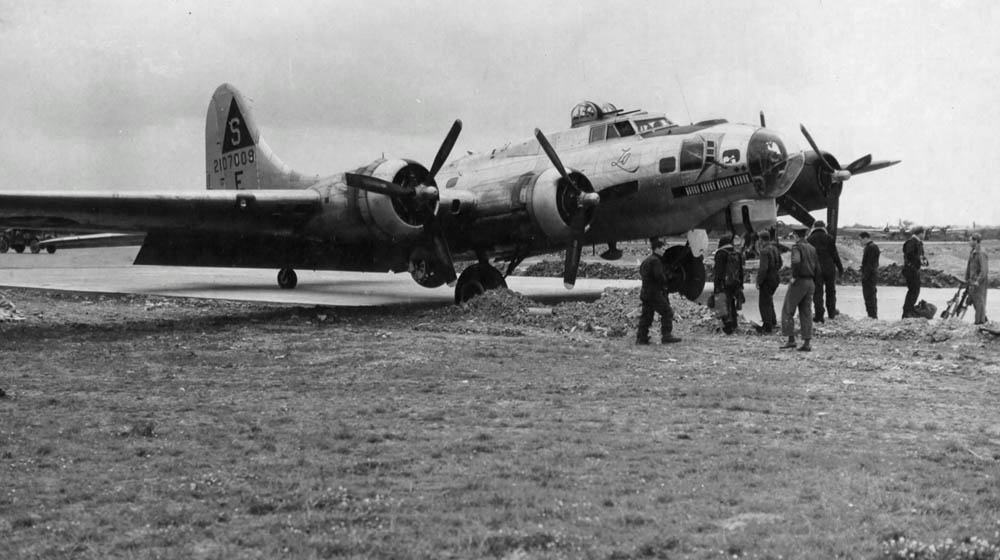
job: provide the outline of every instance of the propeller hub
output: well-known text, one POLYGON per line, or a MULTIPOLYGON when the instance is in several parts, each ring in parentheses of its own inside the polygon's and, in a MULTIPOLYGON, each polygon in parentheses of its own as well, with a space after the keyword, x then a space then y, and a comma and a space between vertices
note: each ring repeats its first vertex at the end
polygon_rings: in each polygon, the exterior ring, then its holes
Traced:
POLYGON ((592 208, 597 206, 600 202, 600 197, 598 193, 592 192, 585 192, 580 194, 578 198, 578 203, 580 207, 585 208, 592 208))
POLYGON ((439 191, 437 187, 433 185, 419 185, 415 188, 415 192, 417 199, 423 202, 436 201, 439 196, 439 191))

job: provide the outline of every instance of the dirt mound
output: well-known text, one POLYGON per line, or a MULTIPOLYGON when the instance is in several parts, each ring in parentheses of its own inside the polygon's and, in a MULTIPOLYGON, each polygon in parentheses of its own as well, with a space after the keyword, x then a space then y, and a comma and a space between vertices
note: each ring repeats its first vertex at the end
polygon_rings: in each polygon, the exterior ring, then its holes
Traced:
MULTIPOLYGON (((608 279, 624 279, 639 280, 638 267, 585 262, 580 265, 578 277, 583 278, 608 279)), ((959 286, 961 279, 939 269, 921 269, 921 286, 931 288, 949 288, 959 286)), ((543 261, 532 265, 519 274, 523 276, 538 277, 561 277, 563 272, 563 263, 559 261, 543 261)), ((878 284, 884 286, 905 286, 906 282, 902 274, 902 267, 895 263, 878 268, 878 284)), ((848 266, 838 280, 838 284, 851 285, 860 284, 861 278, 859 269, 848 266)), ((757 268, 756 261, 752 261, 746 266, 744 280, 746 284, 753 285, 756 281, 757 268)), ((780 281, 785 285, 792 280, 790 267, 785 266, 779 272, 780 281)), ((714 267, 712 262, 705 263, 706 276, 710 284, 714 274, 714 267)), ((1000 288, 1000 277, 990 279, 990 288, 1000 288)))
MULTIPOLYGON (((578 278, 615 279, 639 279, 638 266, 622 266, 603 263, 581 262, 579 267, 578 278)), ((522 276, 535 277, 561 277, 563 273, 564 263, 560 261, 543 261, 532 265, 518 274, 522 276)))
MULTIPOLYGON (((592 302, 569 302, 547 307, 509 290, 490 291, 462 305, 429 310, 421 315, 417 328, 421 330, 515 336, 525 336, 533 329, 570 333, 585 333, 592 336, 614 338, 631 336, 635 332, 640 312, 639 289, 607 288, 597 300, 592 302)), ((884 340, 921 340, 929 342, 939 342, 956 339, 971 339, 984 338, 976 326, 956 320, 936 320, 910 319, 899 321, 882 321, 852 318, 842 315, 815 326, 818 336, 845 338, 863 337, 884 340)), ((721 322, 708 307, 672 293, 670 300, 675 315, 674 332, 721 333, 721 322)), ((737 331, 743 335, 755 335, 752 323, 740 313, 737 331)), ((657 317, 654 329, 660 324, 657 317)))
POLYGON ((0 322, 15 321, 25 320, 17 311, 13 303, 8 298, 6 294, 0 293, 0 322))

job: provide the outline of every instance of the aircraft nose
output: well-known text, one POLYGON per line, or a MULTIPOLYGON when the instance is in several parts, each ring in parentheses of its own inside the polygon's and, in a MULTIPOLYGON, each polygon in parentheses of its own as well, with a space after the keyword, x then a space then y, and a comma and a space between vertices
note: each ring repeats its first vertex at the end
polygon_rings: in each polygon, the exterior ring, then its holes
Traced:
POLYGON ((763 197, 776 198, 787 192, 804 167, 804 153, 777 131, 761 128, 752 135, 748 147, 748 161, 757 192, 763 197))

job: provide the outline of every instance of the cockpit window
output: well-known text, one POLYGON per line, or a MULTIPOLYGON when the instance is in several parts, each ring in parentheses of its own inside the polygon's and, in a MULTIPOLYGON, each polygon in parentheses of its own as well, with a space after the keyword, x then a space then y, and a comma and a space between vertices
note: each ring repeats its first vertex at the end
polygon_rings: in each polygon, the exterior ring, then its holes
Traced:
POLYGON ((603 141, 605 140, 606 125, 600 125, 590 128, 590 137, 589 142, 591 143, 603 141))
POLYGON ((680 159, 680 171, 701 170, 703 159, 704 145, 702 141, 698 140, 686 140, 682 144, 680 159))
POLYGON ((665 128, 674 124, 665 117, 655 117, 657 118, 652 118, 637 120, 635 122, 640 134, 650 132, 661 128, 665 128))
MULTIPOLYGON (((614 123, 613 127, 617 129, 618 135, 622 137, 630 136, 635 134, 635 131, 630 122, 626 121, 614 123)), ((610 125, 608 129, 612 128, 610 125)))

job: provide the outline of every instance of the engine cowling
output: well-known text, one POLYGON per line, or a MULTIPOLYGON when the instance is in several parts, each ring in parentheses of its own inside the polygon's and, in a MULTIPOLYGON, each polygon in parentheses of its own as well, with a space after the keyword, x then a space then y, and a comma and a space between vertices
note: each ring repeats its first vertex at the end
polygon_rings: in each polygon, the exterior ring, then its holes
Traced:
MULTIPOLYGON (((539 175, 531 185, 527 195, 527 209, 533 221, 549 239, 558 242, 568 241, 571 236, 570 222, 577 207, 578 193, 563 179, 556 169, 548 169, 539 175)), ((595 192, 586 176, 573 170, 569 175, 580 190, 584 192, 595 192)), ((592 219, 593 209, 589 209, 588 223, 592 219)))
MULTIPOLYGON (((405 243, 417 241, 423 234, 423 225, 426 219, 426 213, 436 211, 436 201, 431 205, 415 200, 411 202, 397 199, 383 194, 359 190, 358 195, 358 208, 366 225, 370 227, 379 238, 392 243, 405 243)), ((370 172, 371 176, 398 184, 418 184, 428 175, 428 170, 418 163, 407 160, 396 159, 381 162, 370 172)))

